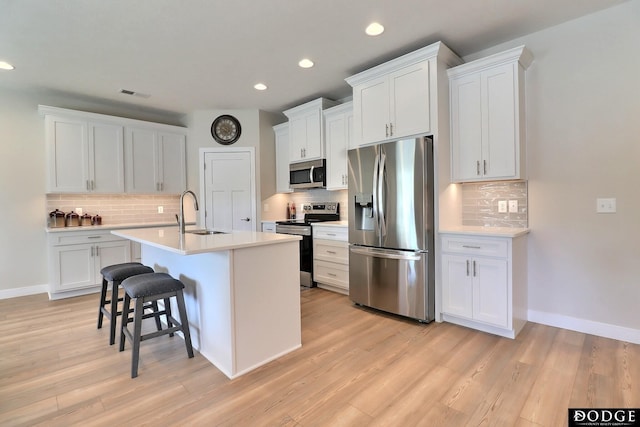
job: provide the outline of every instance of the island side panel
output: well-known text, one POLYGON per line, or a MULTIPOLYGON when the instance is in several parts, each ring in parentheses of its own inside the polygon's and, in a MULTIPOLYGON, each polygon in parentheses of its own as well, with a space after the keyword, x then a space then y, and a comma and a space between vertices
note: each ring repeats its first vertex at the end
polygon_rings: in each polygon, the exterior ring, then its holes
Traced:
POLYGON ((299 241, 264 246, 236 249, 232 252, 233 262, 232 276, 234 305, 235 341, 236 348, 235 357, 236 375, 240 375, 294 350, 301 347, 301 322, 299 268, 299 241))
MULTIPOLYGON (((184 293, 193 345, 208 360, 212 363, 229 378, 234 378, 233 357, 234 344, 233 339, 231 286, 230 251, 223 251, 189 255, 182 255, 147 245, 142 245, 142 262, 154 268, 155 272, 165 272, 184 283, 185 287, 184 293)), ((177 317, 177 309, 173 309, 173 315, 177 317)))

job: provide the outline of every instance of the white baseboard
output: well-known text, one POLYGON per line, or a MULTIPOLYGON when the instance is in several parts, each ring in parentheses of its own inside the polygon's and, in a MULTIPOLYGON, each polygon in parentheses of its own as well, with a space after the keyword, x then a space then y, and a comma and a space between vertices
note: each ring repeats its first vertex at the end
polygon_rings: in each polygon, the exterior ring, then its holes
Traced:
POLYGON ((43 284, 45 285, 39 285, 24 287, 8 289, 0 290, 0 299, 6 299, 18 297, 38 294, 43 293, 48 293, 49 289, 49 285, 43 284))
POLYGON ((636 344, 640 344, 640 330, 609 324, 552 313, 528 310, 528 319, 529 321, 546 325, 575 331, 618 340, 636 344))

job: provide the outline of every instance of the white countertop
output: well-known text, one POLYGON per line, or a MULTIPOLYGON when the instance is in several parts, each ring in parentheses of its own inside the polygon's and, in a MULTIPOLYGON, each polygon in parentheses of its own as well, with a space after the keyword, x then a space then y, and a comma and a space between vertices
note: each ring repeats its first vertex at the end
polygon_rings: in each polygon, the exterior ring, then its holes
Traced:
POLYGON ((529 233, 531 229, 525 228, 492 227, 472 226, 459 226, 457 227, 453 227, 440 229, 438 233, 445 234, 463 234, 483 236, 502 237, 508 237, 515 238, 529 233))
MULTIPOLYGON (((182 255, 188 255, 268 245, 302 240, 302 236, 283 234, 258 232, 254 231, 234 231, 227 234, 199 235, 188 233, 181 235, 177 227, 158 227, 154 228, 119 229, 110 231, 114 235, 182 255)), ((193 226, 186 229, 194 229, 193 226)))
MULTIPOLYGON (((162 222, 160 223, 134 223, 114 224, 110 224, 91 226, 56 227, 54 228, 46 227, 46 233, 67 232, 92 231, 123 229, 140 228, 163 227, 168 227, 172 226, 177 227, 177 222, 162 222)), ((195 225, 195 222, 188 222, 187 225, 195 225)))
POLYGON ((312 226, 324 226, 337 227, 346 228, 348 225, 348 221, 344 220, 340 221, 324 221, 320 222, 312 223, 312 226))

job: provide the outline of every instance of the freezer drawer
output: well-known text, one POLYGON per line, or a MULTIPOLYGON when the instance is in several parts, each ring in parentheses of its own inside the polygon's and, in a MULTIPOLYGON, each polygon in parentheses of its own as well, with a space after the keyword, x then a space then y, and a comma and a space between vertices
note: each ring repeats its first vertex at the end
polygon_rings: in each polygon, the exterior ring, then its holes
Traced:
POLYGON ((433 274, 429 268, 431 264, 428 252, 420 252, 391 250, 351 245, 350 249, 349 262, 349 294, 352 301, 359 304, 392 313, 428 322, 434 320, 433 274))

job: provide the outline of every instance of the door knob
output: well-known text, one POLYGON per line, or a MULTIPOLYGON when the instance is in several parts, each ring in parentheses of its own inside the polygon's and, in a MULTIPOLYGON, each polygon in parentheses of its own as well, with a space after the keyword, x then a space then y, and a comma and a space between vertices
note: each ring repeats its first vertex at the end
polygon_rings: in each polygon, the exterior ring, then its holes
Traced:
POLYGON ((248 217, 240 219, 243 221, 248 221, 246 222, 250 221, 250 218, 248 217))

